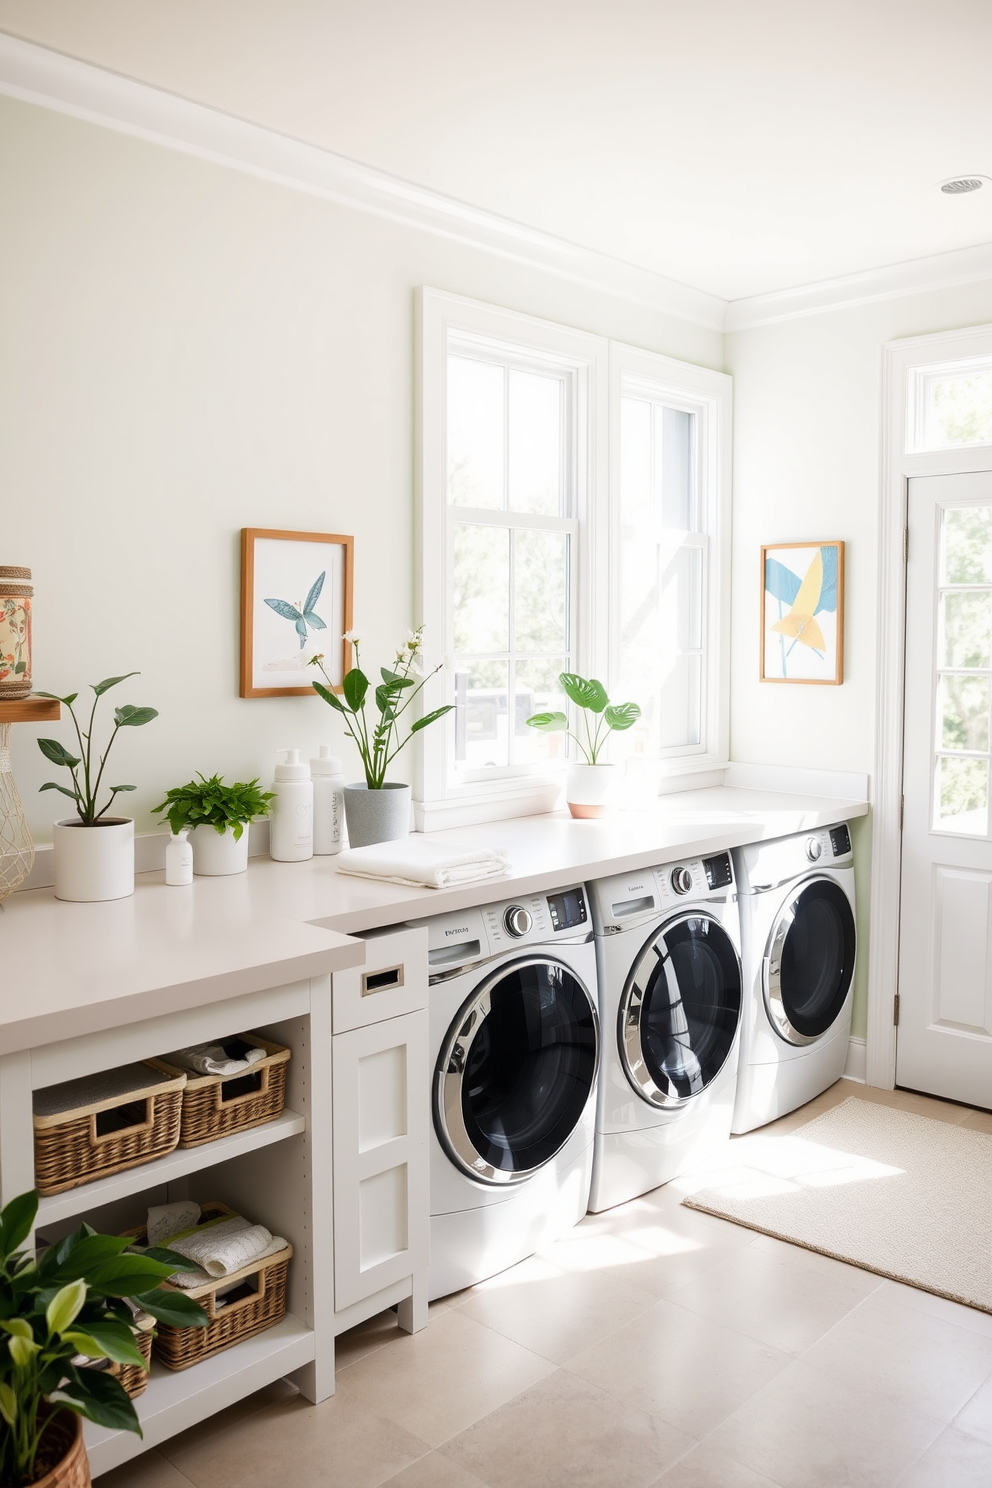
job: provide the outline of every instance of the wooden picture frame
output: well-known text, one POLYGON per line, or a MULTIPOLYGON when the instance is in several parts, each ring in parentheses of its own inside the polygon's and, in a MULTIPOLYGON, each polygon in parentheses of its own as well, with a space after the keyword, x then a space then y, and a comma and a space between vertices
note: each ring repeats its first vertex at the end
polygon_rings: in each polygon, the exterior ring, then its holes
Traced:
POLYGON ((244 528, 241 534, 241 641, 240 696, 246 698, 300 696, 315 696, 311 682, 321 674, 308 664, 310 656, 323 652, 323 664, 337 692, 351 663, 351 644, 343 638, 353 625, 354 540, 351 536, 282 530, 244 528))
POLYGON ((767 544, 761 547, 760 678, 761 682, 824 685, 841 685, 843 681, 844 590, 844 541, 767 544))

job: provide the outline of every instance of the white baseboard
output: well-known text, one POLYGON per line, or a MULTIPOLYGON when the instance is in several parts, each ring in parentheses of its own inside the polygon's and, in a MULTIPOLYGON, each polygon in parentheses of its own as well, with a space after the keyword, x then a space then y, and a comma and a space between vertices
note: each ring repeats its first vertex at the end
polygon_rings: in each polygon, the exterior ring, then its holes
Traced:
POLYGON ((843 1077, 860 1083, 866 1083, 866 1039, 858 1037, 850 1037, 848 1051, 843 1077))
MULTIPOLYGON (((135 834, 135 873, 141 873, 164 869, 165 849, 171 835, 167 830, 135 834)), ((54 849, 51 843, 36 845, 34 865, 28 878, 20 887, 19 892, 50 887, 54 884, 54 849)), ((249 836, 249 857, 268 854, 269 825, 267 819, 252 824, 249 836)))
POLYGON ((848 800, 864 801, 870 799, 870 776, 866 774, 740 762, 731 762, 725 770, 723 784, 729 787, 841 798, 848 800))

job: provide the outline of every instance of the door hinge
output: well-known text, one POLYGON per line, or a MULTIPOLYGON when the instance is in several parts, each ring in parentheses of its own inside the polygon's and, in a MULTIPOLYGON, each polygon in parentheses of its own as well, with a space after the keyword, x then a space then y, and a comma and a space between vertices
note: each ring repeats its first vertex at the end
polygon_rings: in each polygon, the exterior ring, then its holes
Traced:
POLYGON ((894 996, 893 1011, 893 1025, 897 1027, 899 1025, 900 1017, 900 994, 896 993, 894 996))
POLYGON ((899 812, 899 824, 900 832, 903 828, 904 822, 904 813, 905 799, 904 795, 900 795, 899 812))
POLYGON ((909 542, 909 535, 908 524, 904 529, 903 550, 904 562, 908 562, 909 542))

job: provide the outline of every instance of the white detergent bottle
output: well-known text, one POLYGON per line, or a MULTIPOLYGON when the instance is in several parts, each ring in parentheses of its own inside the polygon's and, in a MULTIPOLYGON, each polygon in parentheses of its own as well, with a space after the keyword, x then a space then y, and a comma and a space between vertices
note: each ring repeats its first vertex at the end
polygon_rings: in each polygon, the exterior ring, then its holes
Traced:
POLYGON ((273 788, 276 797, 270 804, 270 855, 274 860, 290 862, 306 860, 313 856, 313 789, 308 764, 300 759, 299 749, 285 750, 286 760, 275 766, 273 788))
POLYGON ((192 848, 187 838, 188 829, 184 828, 172 836, 165 849, 165 884, 175 886, 191 884, 193 877, 193 867, 192 848))
POLYGON ((313 851, 315 855, 327 855, 339 853, 343 846, 344 810, 344 790, 345 780, 340 759, 330 755, 330 746, 323 744, 319 746, 319 754, 309 762, 313 784, 313 851))

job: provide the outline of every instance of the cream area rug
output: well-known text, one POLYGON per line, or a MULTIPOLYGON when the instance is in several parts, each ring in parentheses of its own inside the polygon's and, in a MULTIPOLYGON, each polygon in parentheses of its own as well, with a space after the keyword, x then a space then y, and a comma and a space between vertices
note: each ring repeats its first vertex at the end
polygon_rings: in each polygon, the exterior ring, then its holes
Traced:
POLYGON ((992 1136, 851 1097, 842 1104, 790 1134, 774 1136, 756 1132, 731 1144, 736 1167, 714 1176, 717 1181, 682 1200, 684 1204, 973 1307, 992 1312, 992 1136))

